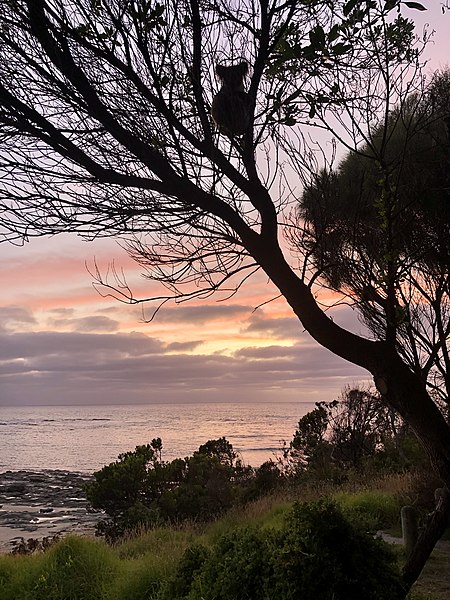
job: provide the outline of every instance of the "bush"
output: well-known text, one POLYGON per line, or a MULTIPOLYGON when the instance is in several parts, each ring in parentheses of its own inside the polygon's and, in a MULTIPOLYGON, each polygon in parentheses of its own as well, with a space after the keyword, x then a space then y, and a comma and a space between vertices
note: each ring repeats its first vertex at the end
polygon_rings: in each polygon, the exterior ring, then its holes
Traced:
POLYGON ((209 555, 209 551, 202 545, 195 544, 187 548, 177 567, 176 572, 163 589, 159 599, 164 600, 174 600, 180 598, 188 598, 191 588, 194 584, 209 555))
POLYGON ((138 446, 134 451, 119 455, 118 460, 104 467, 94 474, 94 481, 86 485, 86 494, 93 507, 105 510, 108 517, 97 525, 98 533, 113 541, 128 531, 174 521, 193 520, 205 521, 218 515, 231 507, 240 495, 240 489, 252 475, 252 469, 246 468, 238 461, 230 443, 224 438, 209 441, 190 457, 166 462, 161 459, 162 443, 158 437, 148 445, 138 446))
POLYGON ((177 573, 167 584, 161 597, 165 600, 253 600, 318 600, 394 600, 401 597, 400 576, 397 569, 395 556, 386 545, 354 527, 335 504, 327 502, 312 504, 299 504, 294 507, 281 531, 253 528, 241 529, 222 537, 211 551, 197 547, 189 549, 181 561, 177 573))
POLYGON ((324 599, 345 600, 391 600, 402 597, 400 578, 395 555, 385 543, 362 530, 348 518, 343 513, 334 503, 325 501, 317 503, 295 505, 292 513, 288 520, 283 547, 288 559, 282 570, 285 580, 295 581, 295 593, 302 594, 288 597, 300 597, 304 600, 324 599))

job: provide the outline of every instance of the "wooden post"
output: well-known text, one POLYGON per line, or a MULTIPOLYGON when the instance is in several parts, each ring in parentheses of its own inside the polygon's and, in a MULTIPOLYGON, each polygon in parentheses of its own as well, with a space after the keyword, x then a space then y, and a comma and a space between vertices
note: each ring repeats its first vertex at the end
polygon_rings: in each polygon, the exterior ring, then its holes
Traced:
POLYGON ((418 537, 418 531, 417 514, 415 508, 411 506, 404 506, 401 510, 401 519, 403 542, 407 559, 411 554, 416 544, 418 537))

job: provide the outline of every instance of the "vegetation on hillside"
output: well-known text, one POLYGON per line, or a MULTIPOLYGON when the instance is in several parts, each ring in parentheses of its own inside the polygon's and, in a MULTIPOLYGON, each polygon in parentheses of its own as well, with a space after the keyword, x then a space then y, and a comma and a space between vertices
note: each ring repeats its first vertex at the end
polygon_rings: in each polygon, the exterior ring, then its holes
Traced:
MULTIPOLYGON (((380 600, 392 600, 390 585, 395 585, 399 571, 391 552, 373 538, 372 531, 398 525, 399 507, 408 494, 409 475, 389 475, 368 485, 353 483, 342 486, 306 483, 295 490, 285 491, 281 494, 265 496, 242 507, 237 507, 208 524, 167 525, 137 530, 110 546, 100 539, 67 537, 43 553, 22 556, 0 555, 0 598, 8 600, 166 600, 168 593, 198 593, 198 585, 214 585, 211 574, 219 574, 229 587, 234 585, 234 576, 240 575, 239 586, 252 585, 251 580, 245 581, 247 564, 244 559, 249 550, 248 570, 254 569, 262 562, 269 565, 267 579, 252 584, 268 589, 269 584, 284 585, 276 579, 293 567, 302 569, 294 579, 293 586, 306 581, 320 565, 322 560, 333 560, 334 566, 330 586, 341 590, 350 567, 365 578, 365 568, 387 569, 382 578, 389 590, 384 596, 380 581, 376 583, 380 600), (228 553, 235 548, 241 552, 232 564, 233 570, 226 568, 228 553), (277 562, 272 566, 271 552, 275 541, 283 546, 283 553, 276 551, 277 562), (320 544, 322 549, 317 555, 317 563, 313 558, 315 544, 320 544), (343 559, 340 543, 351 549, 343 559), (309 522, 308 534, 304 540, 303 529, 309 522), (251 547, 253 542, 258 544, 256 549, 251 547), (330 536, 339 532, 339 538, 330 536)), ((410 600, 445 600, 445 562, 450 556, 438 550, 434 556, 430 578, 426 573, 420 582, 421 594, 411 593, 410 600), (435 595, 429 593, 433 588, 435 595)), ((395 554, 400 566, 403 559, 401 548, 395 554)), ((348 585, 365 585, 357 578, 348 585)), ((316 585, 325 585, 323 578, 319 576, 316 585)), ((268 594, 267 598, 277 600, 282 597, 268 594)), ((243 597, 230 595, 226 600, 243 597)))
POLYGON ((272 490, 283 476, 274 463, 269 462, 256 469, 243 465, 229 442, 224 437, 204 443, 192 456, 168 461, 162 460, 162 442, 160 438, 154 439, 150 444, 137 447, 134 451, 121 454, 116 461, 104 467, 94 474, 94 481, 86 486, 86 493, 93 507, 104 510, 108 516, 98 524, 98 532, 105 535, 110 540, 115 540, 126 532, 140 526, 155 526, 164 523, 177 523, 189 521, 204 522, 215 518, 234 506, 248 501, 272 490))
POLYGON ((45 553, 32 556, 6 556, 0 558, 0 592, 3 600, 19 600, 30 598, 52 600, 108 600, 113 599, 154 600, 186 598, 223 598, 227 600, 250 598, 296 598, 301 588, 307 596, 320 589, 324 600, 339 592, 338 598, 379 598, 385 589, 386 598, 395 598, 393 592, 400 584, 400 576, 395 557, 384 544, 351 523, 351 518, 345 516, 337 504, 326 502, 299 504, 285 509, 278 519, 273 519, 276 503, 272 502, 272 510, 250 519, 248 513, 240 516, 240 522, 222 524, 222 532, 217 530, 220 521, 208 528, 156 528, 110 547, 99 541, 77 538, 65 538, 45 553), (369 583, 378 591, 378 595, 360 596, 369 583), (367 573, 370 569, 373 577, 379 575, 376 585, 367 573), (331 564, 334 568, 329 572, 323 567, 331 564))

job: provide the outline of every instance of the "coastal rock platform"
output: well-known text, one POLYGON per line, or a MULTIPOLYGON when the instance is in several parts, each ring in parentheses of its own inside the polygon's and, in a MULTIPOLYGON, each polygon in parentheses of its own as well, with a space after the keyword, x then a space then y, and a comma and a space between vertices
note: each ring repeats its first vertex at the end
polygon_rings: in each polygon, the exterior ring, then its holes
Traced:
POLYGON ((30 471, 20 470, 0 473, 0 552, 10 552, 22 539, 51 537, 68 533, 93 533, 96 522, 100 519, 102 513, 91 508, 87 500, 83 487, 92 478, 86 474, 56 470, 30 471))

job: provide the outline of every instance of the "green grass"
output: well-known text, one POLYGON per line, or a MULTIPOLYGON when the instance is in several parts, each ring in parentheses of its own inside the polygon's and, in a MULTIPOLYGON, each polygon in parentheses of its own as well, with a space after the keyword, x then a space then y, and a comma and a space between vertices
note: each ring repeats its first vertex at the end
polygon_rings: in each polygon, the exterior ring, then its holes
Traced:
POLYGON ((340 492, 336 493, 332 496, 335 501, 342 509, 344 513, 355 519, 366 529, 370 531, 375 531, 394 527, 399 524, 401 506, 398 499, 389 492, 377 490, 362 490, 358 492, 340 492))
POLYGON ((119 568, 117 560, 105 544, 98 541, 79 537, 70 536, 53 546, 47 553, 30 556, 1 557, 0 564, 0 597, 4 600, 96 600, 104 597, 111 580, 115 578, 119 568))

